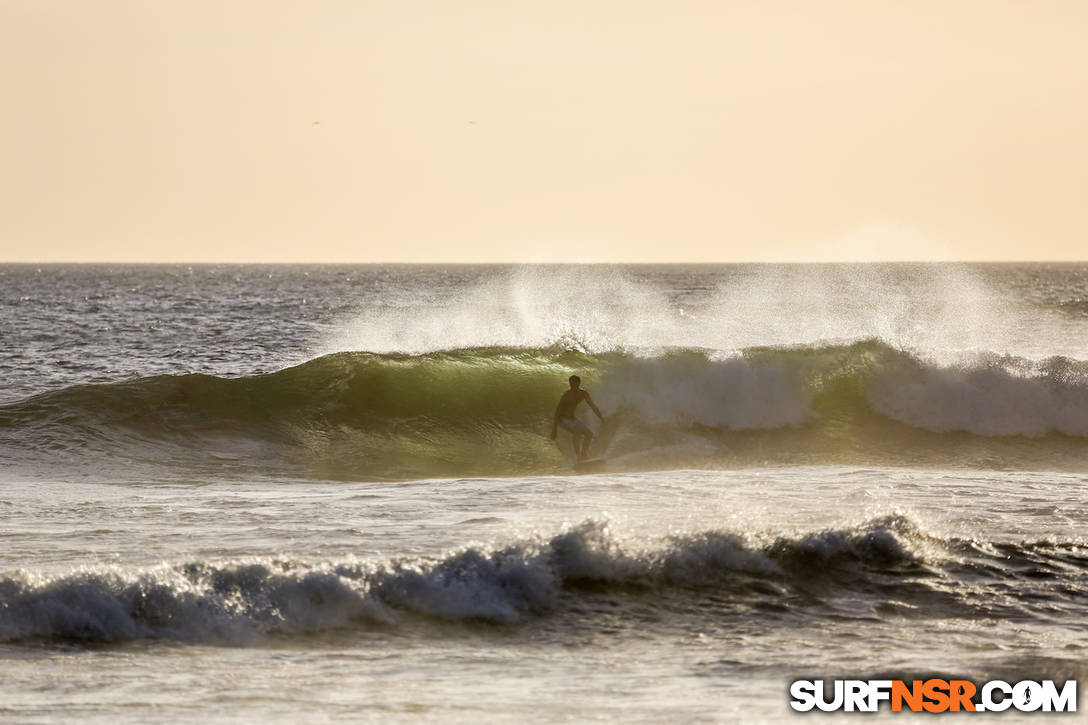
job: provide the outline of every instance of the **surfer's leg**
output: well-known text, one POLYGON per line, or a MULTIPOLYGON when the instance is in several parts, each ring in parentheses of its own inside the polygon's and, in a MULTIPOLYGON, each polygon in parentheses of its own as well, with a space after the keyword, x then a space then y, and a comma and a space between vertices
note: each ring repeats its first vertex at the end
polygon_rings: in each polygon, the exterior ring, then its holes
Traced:
POLYGON ((584 459, 588 457, 588 453, 589 449, 593 436, 592 432, 587 430, 584 434, 582 444, 580 457, 584 459))
POLYGON ((577 459, 581 460, 585 458, 585 451, 586 447, 584 444, 584 439, 585 433, 580 431, 574 431, 572 434, 572 442, 574 451, 577 459))
POLYGON ((587 457, 592 434, 589 428, 582 422, 573 418, 562 418, 559 423, 565 429, 571 432, 574 451, 578 459, 581 460, 587 457))

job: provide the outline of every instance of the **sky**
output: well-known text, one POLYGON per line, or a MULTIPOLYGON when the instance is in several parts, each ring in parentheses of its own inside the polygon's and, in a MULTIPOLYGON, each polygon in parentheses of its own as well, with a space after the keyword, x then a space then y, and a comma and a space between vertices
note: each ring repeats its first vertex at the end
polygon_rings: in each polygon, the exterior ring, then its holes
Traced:
POLYGON ((1076 1, 714 1, 324 0, 0 0, 0 262, 683 262, 1088 259, 1088 2, 1076 1))

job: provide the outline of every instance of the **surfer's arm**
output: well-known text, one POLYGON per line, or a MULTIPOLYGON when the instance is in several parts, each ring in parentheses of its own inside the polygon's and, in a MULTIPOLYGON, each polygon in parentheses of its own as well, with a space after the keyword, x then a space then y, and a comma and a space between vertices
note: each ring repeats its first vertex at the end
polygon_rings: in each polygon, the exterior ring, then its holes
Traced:
POLYGON ((604 417, 599 409, 592 400, 587 390, 585 393, 584 400, 603 423, 604 417))

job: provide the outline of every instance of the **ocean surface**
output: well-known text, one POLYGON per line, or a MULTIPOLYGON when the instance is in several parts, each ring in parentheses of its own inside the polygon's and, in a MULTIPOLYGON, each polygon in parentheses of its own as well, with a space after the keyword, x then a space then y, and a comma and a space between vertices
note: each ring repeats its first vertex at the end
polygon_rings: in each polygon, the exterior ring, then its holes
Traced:
POLYGON ((0 266, 0 722, 460 722, 497 721, 774 722, 792 719, 787 687, 794 678, 952 676, 975 680, 1076 679, 1088 684, 1088 263, 1012 265, 462 266, 0 266), (601 474, 576 475, 568 436, 549 441, 550 417, 571 373, 578 373, 615 430, 593 453, 608 459, 601 474))

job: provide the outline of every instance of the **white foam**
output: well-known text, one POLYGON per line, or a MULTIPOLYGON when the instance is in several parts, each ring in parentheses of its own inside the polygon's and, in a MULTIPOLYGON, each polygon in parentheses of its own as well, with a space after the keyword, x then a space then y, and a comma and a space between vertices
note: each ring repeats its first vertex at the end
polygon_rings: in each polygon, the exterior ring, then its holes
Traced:
POLYGON ((755 363, 742 358, 718 360, 690 357, 671 357, 648 359, 628 359, 622 364, 611 367, 595 393, 608 409, 633 409, 643 420, 683 426, 695 423, 711 427, 725 426, 735 429, 766 429, 801 425, 812 417, 808 396, 801 378, 783 365, 771 363, 755 363))
POLYGON ((1024 373, 995 365, 975 368, 935 367, 908 374, 898 372, 876 377, 869 385, 868 400, 873 409, 895 420, 935 432, 964 431, 987 436, 1021 435, 1039 437, 1055 431, 1072 436, 1088 436, 1088 385, 1080 381, 1051 376, 1041 371, 1024 373))
POLYGON ((878 564, 914 557, 909 548, 916 531, 895 518, 869 521, 847 529, 776 538, 732 532, 710 532, 665 538, 655 547, 624 547, 606 521, 589 520, 546 539, 533 539, 495 548, 469 547, 438 560, 418 560, 367 564, 349 560, 315 565, 286 560, 206 562, 133 571, 118 568, 84 569, 51 578, 27 573, 0 581, 0 642, 42 638, 101 642, 154 638, 201 642, 244 642, 271 633, 300 634, 375 623, 396 624, 406 613, 453 621, 478 619, 507 624, 553 611, 564 604, 561 594, 570 583, 591 582, 657 587, 709 585, 716 576, 749 575, 789 579, 798 566, 807 574, 814 556, 829 568, 844 556, 852 568, 858 560, 878 564))

